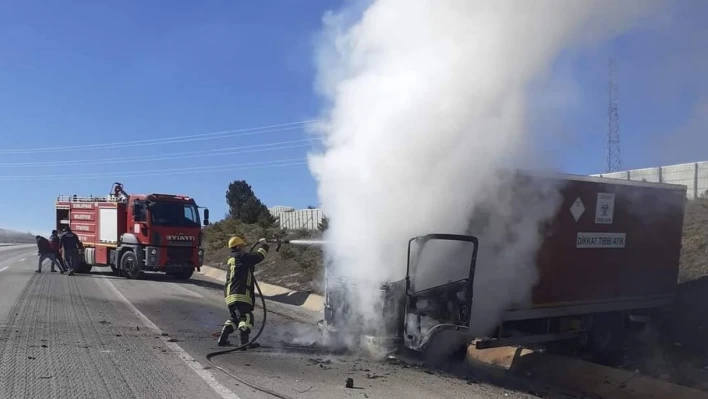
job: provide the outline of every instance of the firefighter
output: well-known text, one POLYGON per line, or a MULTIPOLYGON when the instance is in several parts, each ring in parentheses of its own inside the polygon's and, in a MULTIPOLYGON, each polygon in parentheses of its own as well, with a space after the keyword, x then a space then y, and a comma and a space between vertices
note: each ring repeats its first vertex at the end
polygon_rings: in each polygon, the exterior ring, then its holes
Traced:
MULTIPOLYGON (((227 262, 228 269, 224 289, 224 295, 231 317, 225 322, 218 341, 218 346, 225 346, 230 344, 228 340, 229 335, 237 330, 239 331, 239 346, 249 343, 249 334, 253 327, 254 291, 254 266, 263 261, 269 249, 269 245, 262 238, 253 252, 244 252, 245 242, 241 237, 232 237, 228 242, 231 254, 227 262)), ((248 347, 253 348, 260 346, 255 343, 248 347)))
POLYGON ((71 276, 75 274, 75 270, 78 266, 79 260, 79 249, 83 249, 83 246, 78 237, 78 236, 71 231, 70 227, 66 227, 63 234, 60 239, 60 246, 63 251, 64 259, 66 265, 69 270, 69 275, 71 276))
POLYGON ((51 262, 51 272, 56 272, 55 265, 56 264, 58 265, 61 272, 63 275, 63 269, 58 263, 53 250, 49 241, 44 237, 37 235, 36 237, 36 241, 38 249, 38 255, 39 257, 37 273, 41 273, 42 264, 45 259, 49 259, 51 262))
POLYGON ((61 254, 60 247, 60 239, 57 230, 52 230, 49 240, 51 246, 54 251, 57 262, 59 265, 62 273, 68 270, 65 264, 61 254))

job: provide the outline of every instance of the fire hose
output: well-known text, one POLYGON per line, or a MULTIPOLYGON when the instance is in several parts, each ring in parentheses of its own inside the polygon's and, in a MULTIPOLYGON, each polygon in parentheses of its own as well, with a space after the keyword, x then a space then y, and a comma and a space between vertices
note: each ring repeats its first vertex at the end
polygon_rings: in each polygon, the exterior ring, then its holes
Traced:
MULTIPOLYGON (((214 357, 242 350, 247 348, 254 344, 262 333, 266 324, 267 313, 266 302, 255 276, 253 276, 254 285, 260 297, 263 311, 263 317, 260 328, 254 337, 250 339, 250 341, 237 347, 227 349, 208 353, 206 356, 207 362, 212 366, 245 385, 262 392, 281 399, 294 399, 294 398, 284 395, 254 383, 248 381, 230 372, 224 368, 215 364, 212 360, 214 357)), ((289 243, 289 240, 279 240, 265 240, 269 243, 277 243, 276 251, 277 253, 283 243, 289 243)), ((255 243, 250 249, 251 253, 259 243, 255 243)))

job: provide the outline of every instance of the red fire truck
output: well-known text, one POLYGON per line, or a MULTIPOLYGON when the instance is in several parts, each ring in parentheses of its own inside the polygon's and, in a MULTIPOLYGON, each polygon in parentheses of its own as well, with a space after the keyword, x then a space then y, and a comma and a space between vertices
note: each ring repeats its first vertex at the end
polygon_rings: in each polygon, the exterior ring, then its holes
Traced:
MULTIPOLYGON (((83 197, 75 195, 58 197, 56 203, 56 227, 60 233, 67 225, 78 236, 85 247, 78 272, 89 273, 93 266, 110 266, 114 273, 133 279, 138 278, 143 271, 163 272, 181 279, 189 279, 195 270, 201 267, 204 254, 202 243, 203 236, 199 208, 194 199, 183 195, 153 194, 126 194, 121 183, 114 183, 109 195, 83 197)), ((209 225, 209 210, 204 208, 204 225, 209 225)))

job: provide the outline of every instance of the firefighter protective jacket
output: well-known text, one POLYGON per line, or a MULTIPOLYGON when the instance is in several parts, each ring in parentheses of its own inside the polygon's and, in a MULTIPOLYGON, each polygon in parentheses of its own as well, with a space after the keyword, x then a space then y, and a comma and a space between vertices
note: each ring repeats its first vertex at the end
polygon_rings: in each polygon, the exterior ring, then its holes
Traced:
POLYGON ((227 263, 228 268, 224 290, 226 304, 229 306, 237 302, 246 303, 252 306, 254 305, 254 281, 253 274, 255 265, 264 260, 269 248, 267 244, 264 243, 255 251, 251 253, 246 252, 232 251, 227 263))

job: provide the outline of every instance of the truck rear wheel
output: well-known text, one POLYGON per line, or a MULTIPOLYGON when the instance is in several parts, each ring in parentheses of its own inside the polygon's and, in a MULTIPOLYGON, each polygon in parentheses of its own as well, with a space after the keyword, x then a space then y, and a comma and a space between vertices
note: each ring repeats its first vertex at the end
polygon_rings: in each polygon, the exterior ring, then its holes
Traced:
POLYGON ((623 312, 611 312, 594 315, 589 338, 589 342, 592 353, 592 360, 596 363, 609 366, 616 366, 621 364, 624 359, 624 345, 626 337, 626 331, 625 316, 623 312))
POLYGON ((173 274, 175 278, 181 280, 185 280, 190 279, 194 272, 194 268, 183 268, 178 272, 173 274))
POLYGON ((138 279, 141 273, 140 266, 137 259, 136 255, 130 251, 126 251, 122 256, 120 262, 120 268, 123 274, 129 279, 138 279))

